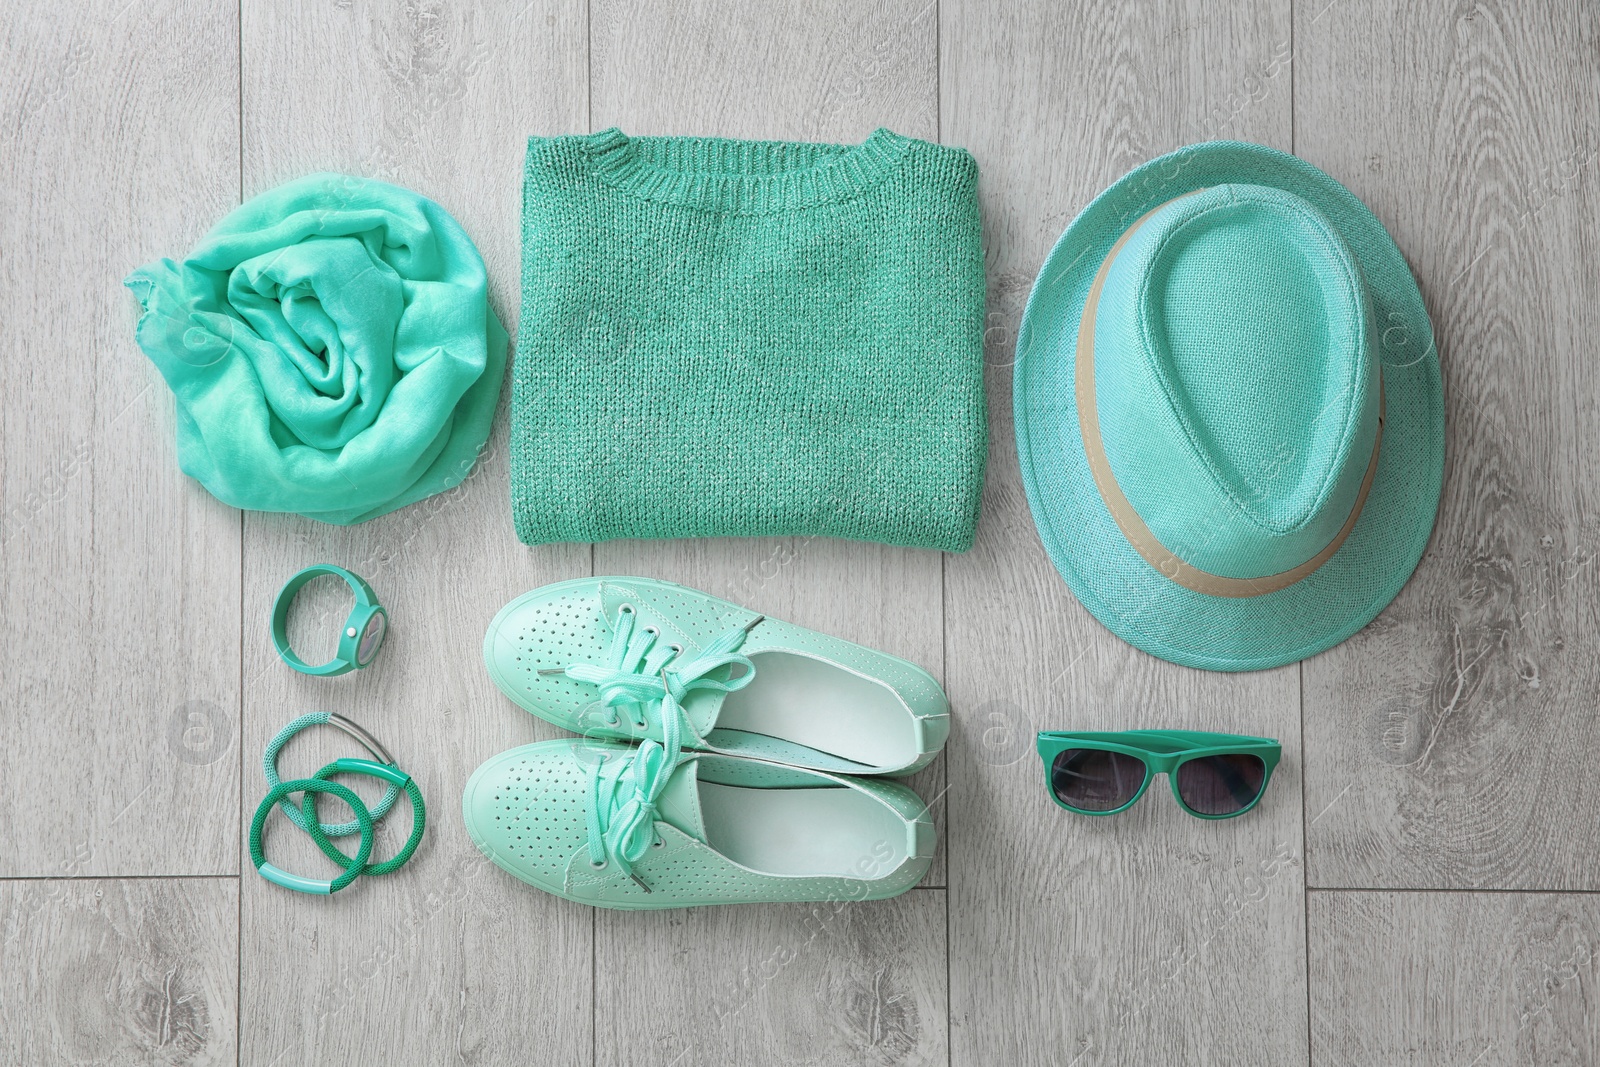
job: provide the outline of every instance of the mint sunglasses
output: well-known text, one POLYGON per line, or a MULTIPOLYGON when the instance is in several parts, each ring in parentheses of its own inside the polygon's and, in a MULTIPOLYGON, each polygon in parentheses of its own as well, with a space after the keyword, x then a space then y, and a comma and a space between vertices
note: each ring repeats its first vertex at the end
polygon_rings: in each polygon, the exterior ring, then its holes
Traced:
POLYGON ((1124 811, 1138 801, 1156 774, 1167 773, 1175 800, 1189 814, 1206 819, 1232 818, 1249 811, 1258 803, 1282 754, 1280 742, 1267 738, 1196 731, 1135 730, 1115 732, 1040 732, 1036 746, 1044 764, 1047 788, 1058 806, 1085 815, 1108 815, 1124 811))

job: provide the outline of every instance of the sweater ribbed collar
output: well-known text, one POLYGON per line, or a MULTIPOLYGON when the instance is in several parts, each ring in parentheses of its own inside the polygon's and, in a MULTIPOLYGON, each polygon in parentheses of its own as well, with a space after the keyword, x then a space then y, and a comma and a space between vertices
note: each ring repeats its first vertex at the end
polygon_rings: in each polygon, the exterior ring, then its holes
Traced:
POLYGON ((597 175, 611 185, 639 198, 734 214, 763 214, 795 210, 850 198, 882 180, 898 165, 911 141, 882 127, 858 145, 679 137, 630 137, 614 126, 581 139, 597 175))

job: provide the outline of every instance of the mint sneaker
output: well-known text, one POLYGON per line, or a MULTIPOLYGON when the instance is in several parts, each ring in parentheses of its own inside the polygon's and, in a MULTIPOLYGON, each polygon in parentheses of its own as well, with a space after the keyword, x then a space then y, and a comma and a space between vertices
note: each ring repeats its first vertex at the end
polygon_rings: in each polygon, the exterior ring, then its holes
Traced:
POLYGON ((613 909, 662 909, 715 904, 868 900, 895 896, 918 884, 928 869, 937 835, 924 803, 905 785, 880 779, 852 779, 811 770, 708 752, 678 751, 652 740, 636 745, 573 738, 525 745, 489 759, 471 776, 462 800, 468 834, 487 858, 522 881, 568 900, 613 909))
POLYGON ((844 774, 908 774, 926 765, 942 747, 950 729, 947 697, 929 672, 905 660, 799 626, 766 617, 710 595, 672 583, 644 578, 602 577, 555 583, 517 597, 496 615, 485 635, 484 654, 489 674, 501 691, 522 707, 549 722, 592 739, 664 741, 663 698, 670 694, 680 711, 683 747, 844 774))

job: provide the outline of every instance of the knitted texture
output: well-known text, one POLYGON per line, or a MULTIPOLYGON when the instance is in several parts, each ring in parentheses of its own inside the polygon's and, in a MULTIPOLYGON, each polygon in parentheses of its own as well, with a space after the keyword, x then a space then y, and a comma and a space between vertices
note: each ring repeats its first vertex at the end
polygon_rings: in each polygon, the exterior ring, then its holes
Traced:
POLYGON ((513 381, 511 457, 512 507, 519 538, 526 543, 714 536, 821 535, 962 552, 972 545, 987 451, 982 349, 985 288, 974 161, 968 152, 878 131, 858 146, 695 138, 631 138, 614 129, 591 135, 530 139, 525 170, 521 325, 513 381))

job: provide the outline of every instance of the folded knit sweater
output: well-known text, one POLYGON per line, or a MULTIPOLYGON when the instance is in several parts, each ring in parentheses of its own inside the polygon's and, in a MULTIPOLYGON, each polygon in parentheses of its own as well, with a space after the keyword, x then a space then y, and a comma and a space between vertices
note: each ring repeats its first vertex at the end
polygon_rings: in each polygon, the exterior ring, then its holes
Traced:
POLYGON ((525 543, 745 535, 819 535, 959 551, 972 545, 987 454, 982 345, 985 287, 974 160, 968 152, 878 131, 858 146, 697 138, 632 138, 613 128, 593 135, 530 139, 525 168, 521 321, 513 382, 511 457, 512 507, 518 535, 525 543))

